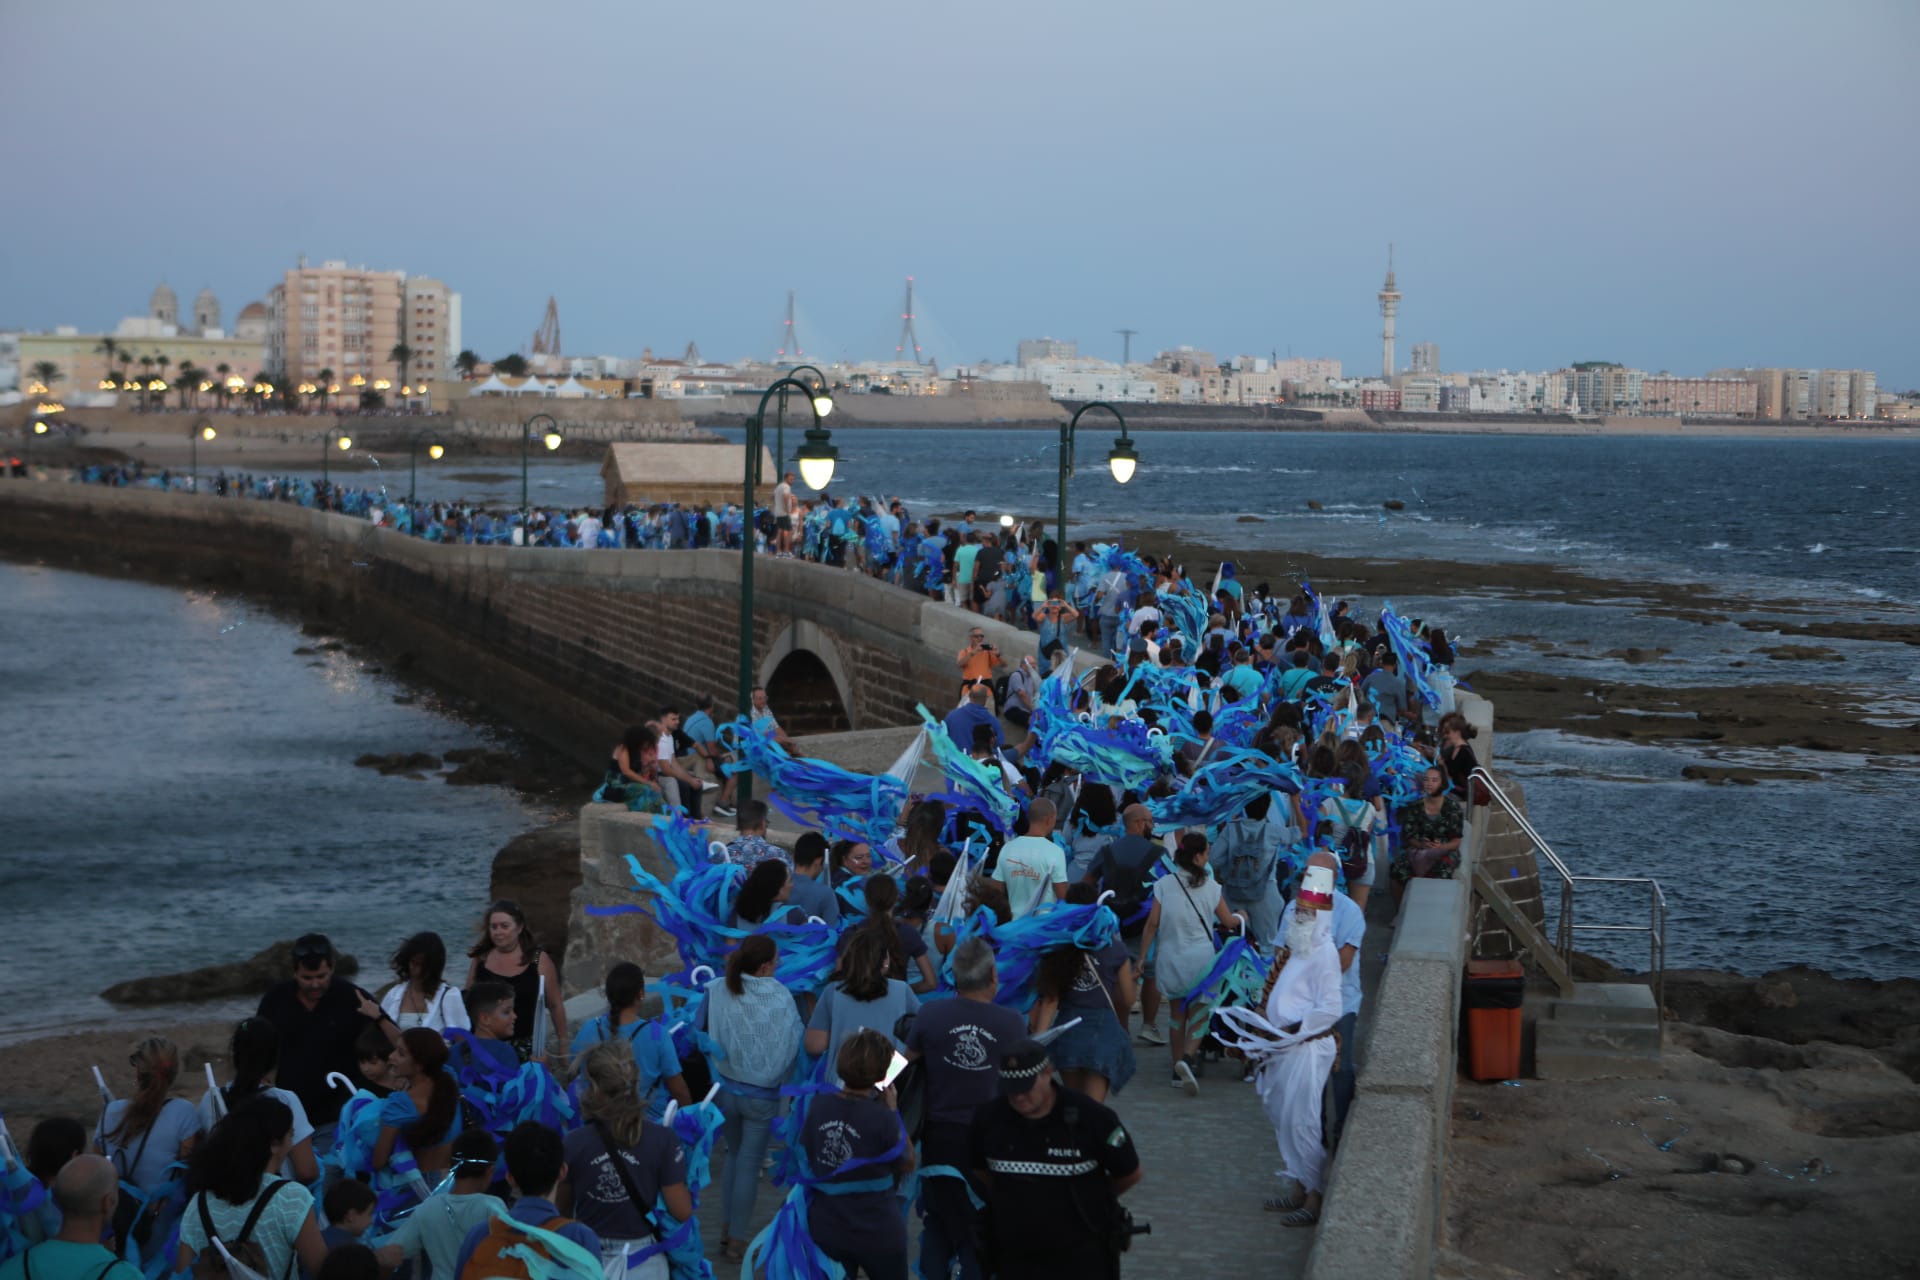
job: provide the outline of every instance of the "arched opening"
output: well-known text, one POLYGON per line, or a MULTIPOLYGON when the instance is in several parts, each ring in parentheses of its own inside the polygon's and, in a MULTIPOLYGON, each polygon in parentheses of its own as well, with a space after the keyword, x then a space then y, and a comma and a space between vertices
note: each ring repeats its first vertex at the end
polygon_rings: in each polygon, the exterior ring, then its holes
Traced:
POLYGON ((785 731, 793 735, 848 731, 852 727, 833 675, 823 661, 811 650, 793 649, 783 657, 765 682, 769 702, 785 731))

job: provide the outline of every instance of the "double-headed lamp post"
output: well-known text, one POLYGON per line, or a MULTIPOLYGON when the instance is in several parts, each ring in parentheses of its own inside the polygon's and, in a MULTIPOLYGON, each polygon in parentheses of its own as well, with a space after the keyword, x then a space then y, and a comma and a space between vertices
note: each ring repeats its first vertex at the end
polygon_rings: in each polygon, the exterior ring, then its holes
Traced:
MULTIPOLYGON (((419 443, 424 436, 420 433, 414 433, 409 440, 409 491, 408 504, 410 508, 415 503, 417 468, 417 455, 419 443)), ((428 444, 428 453, 431 460, 438 461, 444 454, 446 448, 435 438, 428 444)))
POLYGON ((1060 448, 1058 482, 1058 505, 1056 535, 1056 553, 1062 566, 1067 563, 1066 525, 1068 481, 1073 469, 1073 452, 1077 426, 1082 416, 1091 410, 1100 409, 1110 414, 1118 421, 1121 433, 1108 453, 1108 465, 1115 481, 1123 485, 1129 482, 1137 469, 1138 460, 1123 417, 1114 406, 1106 402, 1089 402, 1075 412, 1070 421, 1060 425, 1060 448))
POLYGON ((544 423, 544 429, 540 434, 541 443, 550 452, 558 449, 564 441, 556 422, 549 414, 539 413, 527 419, 523 426, 522 441, 522 479, 521 512, 523 545, 530 544, 530 519, 528 475, 528 458, 530 443, 534 437, 536 425, 544 423))
MULTIPOLYGON (((789 370, 785 380, 798 380, 797 375, 809 371, 818 378, 818 388, 810 393, 816 418, 824 418, 831 413, 833 406, 827 376, 816 366, 804 363, 789 370)), ((776 411, 776 445, 774 456, 777 484, 783 481, 787 465, 784 450, 784 419, 789 391, 783 386, 779 393, 776 411)))
POLYGON ((216 438, 217 432, 209 418, 202 416, 196 420, 190 429, 190 467, 193 491, 198 493, 197 452, 197 445, 203 439, 210 442, 216 438))
MULTIPOLYGON (((790 387, 808 398, 813 421, 796 456, 802 482, 817 492, 830 485, 839 454, 822 422, 833 406, 824 381, 818 391, 791 376, 779 379, 764 392, 755 414, 746 422, 742 540, 741 592, 739 603, 739 656, 737 705, 740 716, 751 716, 751 693, 755 683, 753 610, 756 520, 755 489, 760 476, 760 460, 764 447, 764 417, 769 401, 790 387)), ((735 804, 752 799, 752 774, 742 773, 735 804)))

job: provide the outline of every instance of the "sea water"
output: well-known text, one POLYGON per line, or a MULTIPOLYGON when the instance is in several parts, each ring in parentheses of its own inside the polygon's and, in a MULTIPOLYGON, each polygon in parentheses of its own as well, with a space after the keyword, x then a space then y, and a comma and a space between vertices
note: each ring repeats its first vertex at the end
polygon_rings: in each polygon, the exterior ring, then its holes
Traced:
POLYGON ((394 701, 409 691, 345 650, 294 653, 319 644, 278 614, 243 598, 0 562, 0 908, 9 997, 0 1004, 0 1035, 114 1017, 97 993, 114 982, 244 958, 272 943, 318 930, 361 961, 364 984, 385 985, 387 956, 413 930, 435 928, 456 958, 478 934, 495 851, 536 819, 508 790, 386 777, 352 763, 359 754, 489 745, 486 731, 435 711, 394 701))

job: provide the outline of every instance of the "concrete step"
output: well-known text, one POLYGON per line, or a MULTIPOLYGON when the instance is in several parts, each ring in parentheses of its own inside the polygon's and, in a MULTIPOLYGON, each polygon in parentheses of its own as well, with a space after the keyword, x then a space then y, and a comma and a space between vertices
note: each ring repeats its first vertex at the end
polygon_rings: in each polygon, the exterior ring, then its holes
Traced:
POLYGON ((1552 1021, 1564 1023, 1593 1024, 1609 1023, 1659 1025, 1660 1015, 1651 988, 1643 984, 1578 983, 1575 988, 1573 997, 1550 1000, 1546 1012, 1552 1021))
POLYGON ((1611 1022, 1571 1022, 1555 1020, 1543 1020, 1535 1023, 1535 1052, 1544 1052, 1549 1049, 1572 1052, 1598 1051, 1648 1054, 1656 1061, 1660 1058, 1661 1030, 1660 1025, 1611 1022))
POLYGON ((1661 1074, 1661 1062, 1658 1054, 1597 1049, 1558 1048, 1536 1041, 1534 1065, 1536 1078, 1555 1080, 1584 1080, 1617 1077, 1646 1077, 1661 1074))

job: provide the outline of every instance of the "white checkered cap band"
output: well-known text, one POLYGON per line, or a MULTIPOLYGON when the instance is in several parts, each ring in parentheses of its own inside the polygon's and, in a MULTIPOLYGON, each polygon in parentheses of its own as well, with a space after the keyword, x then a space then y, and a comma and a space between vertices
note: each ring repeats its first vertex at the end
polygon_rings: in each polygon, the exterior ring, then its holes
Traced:
POLYGON ((1028 1081, 1037 1078, 1041 1072, 1051 1067, 1049 1057, 1044 1056, 1031 1067, 1021 1068, 1001 1067, 1000 1074, 1003 1081, 1028 1081))

